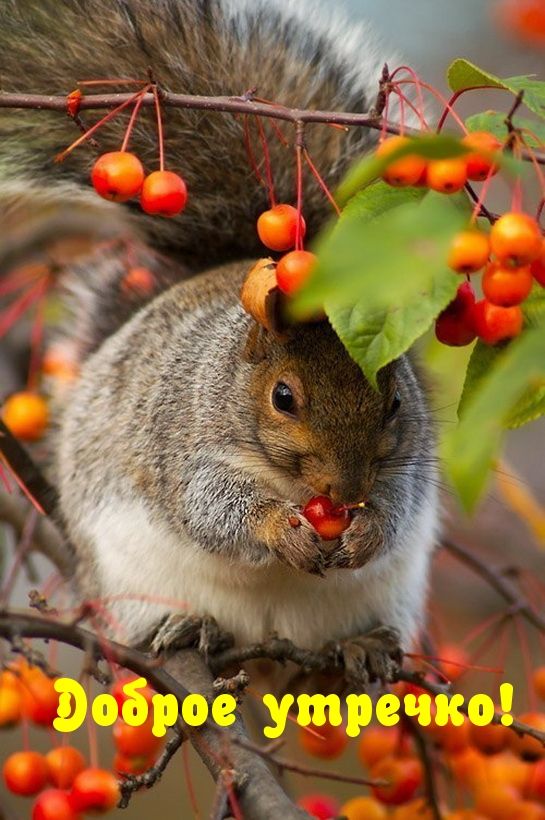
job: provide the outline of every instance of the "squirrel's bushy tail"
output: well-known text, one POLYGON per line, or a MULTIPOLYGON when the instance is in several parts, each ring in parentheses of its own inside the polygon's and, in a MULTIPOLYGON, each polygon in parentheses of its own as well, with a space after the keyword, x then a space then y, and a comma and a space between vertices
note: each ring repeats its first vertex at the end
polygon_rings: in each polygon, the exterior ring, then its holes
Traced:
MULTIPOLYGON (((150 73, 165 90, 204 95, 239 95, 256 86, 259 97, 275 100, 294 107, 364 111, 374 103, 383 62, 390 57, 365 25, 345 22, 332 2, 328 12, 308 0, 109 0, 5 0, 0 5, 0 71, 2 91, 66 95, 83 79, 146 78, 150 73)), ((189 200, 185 213, 174 219, 149 218, 135 205, 102 204, 89 186, 89 171, 98 154, 119 148, 128 119, 125 112, 97 132, 98 148, 86 142, 57 165, 53 158, 79 135, 71 119, 58 112, 0 109, 0 218, 7 194, 11 208, 16 207, 24 222, 38 201, 47 215, 55 203, 72 216, 92 210, 94 220, 104 215, 99 235, 111 233, 117 224, 146 236, 153 247, 195 270, 229 259, 251 256, 261 251, 255 230, 256 215, 267 206, 267 192, 255 180, 244 143, 243 120, 230 114, 169 108, 164 113, 166 166, 182 174, 188 184, 189 200)), ((352 158, 363 151, 371 138, 365 129, 340 130, 321 125, 309 125, 306 131, 307 149, 329 185, 333 188, 352 158)), ((282 125, 290 146, 283 145, 265 123, 278 201, 295 201, 295 165, 293 126, 282 125)), ((157 168, 158 153, 154 110, 142 109, 130 145, 149 171, 157 168)), ((304 211, 310 237, 329 213, 329 204, 309 173, 305 176, 304 211)), ((98 120, 104 112, 84 112, 83 118, 87 126, 98 120)), ((256 157, 263 157, 255 126, 251 125, 256 157)))

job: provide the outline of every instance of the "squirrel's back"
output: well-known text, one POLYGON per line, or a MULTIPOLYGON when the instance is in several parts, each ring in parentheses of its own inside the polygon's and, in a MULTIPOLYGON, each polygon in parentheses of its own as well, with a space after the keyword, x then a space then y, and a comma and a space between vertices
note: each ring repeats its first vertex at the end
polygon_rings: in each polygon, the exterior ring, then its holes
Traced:
MULTIPOLYGON (((206 95, 242 95, 253 87, 259 97, 302 108, 363 111, 373 106, 382 64, 389 56, 364 24, 346 22, 332 3, 330 12, 308 0, 292 3, 284 0, 8 0, 0 4, 0 59, 2 88, 6 92, 66 94, 82 80, 125 78, 146 80, 150 72, 162 88, 180 93, 206 95)), ((195 270, 231 258, 247 258, 260 250, 254 227, 257 214, 267 206, 267 191, 256 182, 244 143, 244 118, 224 113, 169 108, 164 114, 166 166, 182 174, 189 187, 189 203, 183 215, 172 220, 145 217, 135 205, 120 206, 143 226, 155 245, 181 256, 195 270)), ((119 148, 129 115, 124 113, 97 132, 98 148, 85 143, 57 166, 53 158, 79 135, 75 124, 59 112, 3 109, 0 119, 0 199, 27 199, 81 203, 95 196, 88 182, 89 170, 99 153, 119 148)), ((312 158, 329 185, 333 187, 350 162, 372 138, 366 129, 339 130, 322 124, 307 126, 305 138, 312 158)), ((269 124, 264 122, 279 201, 295 200, 294 127, 289 123, 280 123, 289 145, 283 145, 269 124)), ((151 171, 157 167, 157 139, 153 107, 142 110, 129 146, 151 171)), ((325 219, 330 206, 309 172, 305 177, 304 209, 310 237, 325 219)), ((254 120, 248 124, 257 162, 261 164, 264 156, 254 120)), ((105 112, 83 112, 86 127, 97 121, 105 112)))

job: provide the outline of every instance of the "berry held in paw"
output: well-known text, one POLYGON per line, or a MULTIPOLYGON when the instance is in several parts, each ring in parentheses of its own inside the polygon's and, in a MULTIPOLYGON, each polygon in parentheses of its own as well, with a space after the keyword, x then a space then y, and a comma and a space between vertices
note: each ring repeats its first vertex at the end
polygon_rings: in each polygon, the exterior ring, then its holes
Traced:
POLYGON ((303 510, 303 514, 316 530, 323 540, 335 540, 346 530, 349 525, 351 520, 351 516, 350 512, 345 505, 335 505, 329 497, 325 496, 316 496, 307 503, 303 510))

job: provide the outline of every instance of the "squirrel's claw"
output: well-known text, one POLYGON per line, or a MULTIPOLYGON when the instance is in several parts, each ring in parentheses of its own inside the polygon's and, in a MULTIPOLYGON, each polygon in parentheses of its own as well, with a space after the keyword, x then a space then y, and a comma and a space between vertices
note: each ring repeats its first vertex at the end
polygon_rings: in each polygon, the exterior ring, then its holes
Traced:
POLYGON ((400 636, 398 631, 393 627, 380 626, 363 635, 355 638, 325 645, 324 651, 335 656, 338 663, 344 667, 345 679, 348 686, 354 689, 361 689, 376 681, 383 683, 390 682, 396 679, 402 659, 402 652, 400 646, 400 636))
POLYGON ((154 654, 160 654, 167 651, 171 652, 177 650, 195 647, 206 657, 232 645, 233 641, 232 635, 222 631, 214 618, 207 616, 201 617, 196 615, 184 613, 172 613, 163 619, 151 640, 151 649, 154 654))

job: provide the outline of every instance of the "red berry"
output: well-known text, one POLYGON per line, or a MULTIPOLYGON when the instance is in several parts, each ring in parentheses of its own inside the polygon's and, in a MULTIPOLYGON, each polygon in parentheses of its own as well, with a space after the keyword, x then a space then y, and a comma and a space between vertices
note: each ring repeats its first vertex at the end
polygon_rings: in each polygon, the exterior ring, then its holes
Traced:
POLYGON ((277 283, 280 290, 285 293, 291 295, 301 289, 308 280, 311 275, 316 262, 316 257, 313 253, 302 250, 296 250, 288 253, 279 260, 276 270, 277 283))
POLYGON ((535 281, 543 287, 545 287, 545 240, 543 240, 539 256, 531 263, 531 271, 535 281))
POLYGON ((510 733, 509 728, 499 724, 491 724, 481 727, 471 724, 470 727, 470 741, 472 746, 486 755, 494 755, 502 751, 508 746, 510 733))
POLYGON ((541 665, 534 670, 532 678, 533 689, 537 695, 541 700, 545 700, 545 666, 541 665))
POLYGON ((44 756, 34 751, 22 751, 10 755, 6 760, 3 767, 3 777, 8 790, 15 794, 26 796, 34 795, 43 789, 47 782, 48 776, 48 767, 44 756))
MULTIPOLYGON (((398 187, 417 185, 423 176, 426 169, 426 161, 424 158, 411 154, 396 160, 390 163, 383 173, 382 177, 388 184, 398 187)), ((386 139, 380 144, 376 151, 376 156, 380 158, 386 157, 394 151, 410 143, 409 138, 402 136, 394 136, 386 139)))
MULTIPOLYGON (((124 692, 124 687, 137 679, 138 676, 131 674, 126 674, 116 680, 111 687, 110 692, 116 701, 118 706, 119 715, 122 715, 123 704, 128 700, 129 696, 124 692)), ((139 695, 143 696, 150 705, 155 692, 150 686, 146 685, 146 686, 137 690, 139 695)))
POLYGON ((163 742, 162 738, 154 736, 152 731, 153 720, 149 719, 139 726, 131 726, 122 720, 118 720, 115 724, 113 730, 113 739, 116 747, 119 752, 126 757, 145 756, 153 755, 157 753, 161 747, 163 742))
POLYGON ((144 169, 139 159, 133 153, 122 151, 105 153, 96 160, 91 173, 92 184, 98 194, 106 199, 119 202, 123 202, 137 195, 142 187, 144 179, 144 169))
POLYGON ((437 648, 437 655, 439 659, 438 664, 439 668, 449 681, 455 681, 465 672, 470 664, 470 659, 466 651, 460 646, 456 644, 443 644, 437 648))
POLYGON ((143 182, 140 200, 142 209, 148 214, 172 217, 183 211, 187 201, 187 189, 184 180, 174 172, 168 171, 155 171, 147 176, 143 182))
POLYGON ((68 789, 72 784, 75 778, 85 767, 85 759, 82 753, 76 748, 69 746, 60 746, 47 753, 46 758, 49 774, 49 779, 53 785, 60 789, 68 789))
POLYGON ((490 241, 491 249, 500 262, 517 266, 527 265, 539 257, 542 251, 543 241, 539 226, 535 219, 527 214, 511 212, 505 214, 498 219, 492 227, 490 235, 490 241))
POLYGON ((439 192, 447 194, 451 194, 456 192, 463 188, 467 181, 467 176, 466 163, 465 159, 455 158, 450 159, 446 159, 430 161, 427 167, 427 175, 426 179, 428 187, 439 192))
POLYGON ((458 272, 464 274, 470 274, 479 270, 485 266, 488 260, 489 252, 489 243, 488 236, 482 232, 475 230, 465 230, 460 232, 455 236, 449 249, 448 262, 449 267, 458 272))
POLYGON ((339 805, 337 801, 327 795, 317 794, 306 795, 298 799, 297 805, 317 820, 332 820, 338 816, 339 812, 339 805))
POLYGON ((482 287, 484 295, 488 301, 495 305, 508 307, 522 303, 531 291, 533 279, 529 266, 514 268, 505 267, 497 263, 490 263, 485 270, 482 281, 482 287))
POLYGON ((545 760, 541 759, 531 765, 528 774, 526 789, 527 794, 530 798, 545 801, 545 760))
MULTIPOLYGON (((513 752, 524 760, 531 761, 540 759, 545 756, 545 747, 539 740, 535 739, 528 735, 524 735, 520 736, 511 731, 509 738, 511 749, 513 752)), ((519 721, 532 727, 541 732, 545 732, 545 714, 538 712, 529 712, 519 716, 519 721)))
POLYGON ((469 282, 464 282, 458 288, 455 299, 438 315, 435 326, 435 333, 438 340, 444 344, 451 346, 463 346, 471 343, 476 337, 473 315, 475 303, 475 295, 472 287, 469 282))
POLYGON ((120 792, 117 780, 113 773, 103 769, 95 768, 87 768, 77 775, 72 786, 71 797, 73 806, 77 811, 86 812, 106 812, 115 807, 120 798, 120 792))
POLYGON ((151 768, 156 761, 156 755, 150 755, 148 756, 140 755, 129 757, 116 752, 113 764, 113 770, 119 774, 134 775, 141 774, 151 768))
POLYGON ((126 274, 122 277, 120 284, 122 292, 128 296, 135 294, 143 296, 148 296, 152 294, 156 284, 156 280, 154 274, 148 269, 144 267, 135 267, 129 269, 126 274))
POLYGON ((465 159, 467 166, 467 175, 470 180, 481 181, 497 173, 498 167, 491 158, 483 156, 480 151, 490 154, 502 150, 502 144, 494 135, 489 132, 480 131, 482 132, 472 132, 463 138, 462 142, 466 147, 475 148, 477 152, 466 155, 465 159))
POLYGON ((80 820, 80 816, 74 811, 70 797, 67 792, 57 789, 49 789, 40 793, 34 802, 32 810, 32 820, 80 820))
POLYGON ((342 725, 336 727, 327 722, 323 726, 319 726, 312 725, 308 727, 300 727, 299 732, 299 742, 302 748, 310 755, 324 759, 333 759, 340 756, 348 744, 348 738, 342 725))
POLYGON ((35 669, 32 673, 28 674, 23 681, 21 689, 22 699, 22 711, 24 715, 35 723, 42 726, 51 726, 57 715, 59 696, 55 689, 53 679, 49 678, 40 669, 35 669))
MULTIPOLYGON (((297 209, 288 204, 279 204, 259 215, 257 222, 257 231, 261 242, 273 251, 285 251, 294 246, 297 234, 298 216, 297 209)), ((300 216, 300 238, 304 237, 306 230, 306 224, 304 218, 300 216)))
POLYGON ((350 524, 351 518, 349 511, 342 505, 334 505, 331 499, 326 496, 315 496, 306 505, 303 510, 303 514, 316 530, 323 540, 333 540, 339 537, 350 524))
POLYGON ((484 298, 475 304, 473 314, 477 336, 486 343, 493 345, 505 340, 515 337, 520 334, 523 324, 523 316, 520 306, 504 307, 493 305, 484 298))
POLYGON ((381 760, 372 768, 371 773, 373 780, 386 780, 388 785, 380 786, 372 786, 372 791, 375 797, 381 802, 388 805, 398 805, 408 802, 415 794, 422 781, 422 768, 420 762, 413 758, 399 759, 388 757, 381 760))

